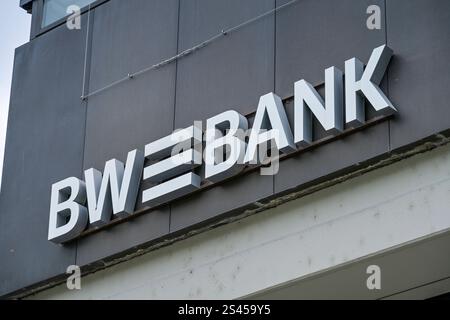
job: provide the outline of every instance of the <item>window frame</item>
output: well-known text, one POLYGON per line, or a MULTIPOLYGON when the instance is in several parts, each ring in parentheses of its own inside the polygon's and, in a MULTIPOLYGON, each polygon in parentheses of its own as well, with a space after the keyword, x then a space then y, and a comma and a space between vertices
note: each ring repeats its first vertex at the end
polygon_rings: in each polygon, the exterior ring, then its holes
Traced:
MULTIPOLYGON (((68 15, 65 16, 46 26, 42 26, 44 17, 44 0, 34 0, 32 6, 32 21, 31 26, 30 39, 33 39, 41 35, 66 23, 67 17, 68 15)), ((96 0, 90 4, 91 10, 104 3, 105 3, 111 0, 96 0)), ((86 6, 81 9, 81 15, 85 14, 89 10, 89 6, 86 6)))

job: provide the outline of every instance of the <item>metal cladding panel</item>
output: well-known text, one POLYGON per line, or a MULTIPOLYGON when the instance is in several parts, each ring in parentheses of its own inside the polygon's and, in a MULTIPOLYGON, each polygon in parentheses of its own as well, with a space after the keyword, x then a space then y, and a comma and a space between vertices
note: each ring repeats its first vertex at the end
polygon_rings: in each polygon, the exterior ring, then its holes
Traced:
MULTIPOLYGON (((381 23, 383 27, 385 23, 384 6, 384 0, 342 0, 338 1, 328 0, 301 0, 278 12, 276 20, 276 92, 283 98, 293 96, 294 82, 305 79, 313 85, 323 84, 324 80, 324 70, 329 67, 334 66, 344 71, 344 62, 348 59, 355 57, 366 63, 373 49, 385 43, 385 29, 376 30, 369 30, 366 25, 368 16, 365 12, 370 5, 378 5, 381 10, 381 23)), ((277 0, 277 6, 290 2, 287 0, 277 0)))
MULTIPOLYGON (((204 120, 219 113, 232 109, 245 114, 255 111, 259 97, 274 90, 274 15, 269 16, 248 25, 217 40, 209 45, 178 61, 175 127, 180 128, 190 125, 196 120, 204 120)), ((227 1, 217 0, 193 0, 180 2, 180 17, 179 52, 189 49, 229 28, 234 27, 274 8, 274 0, 250 0, 246 1, 232 0, 227 1)))
POLYGON ((128 75, 142 70, 176 54, 177 42, 178 0, 159 0, 153 1, 139 0, 127 1, 111 0, 95 9, 92 34, 91 63, 88 95, 102 88, 110 87, 88 98, 86 145, 84 164, 85 169, 93 167, 102 170, 106 160, 114 158, 124 161, 129 151, 138 148, 142 150, 146 144, 171 133, 173 129, 175 81, 175 64, 169 64, 159 69, 150 71, 111 87, 110 84, 128 75))
POLYGON ((200 223, 204 224, 225 217, 237 212, 241 213, 246 209, 256 209, 255 202, 273 196, 273 176, 262 176, 256 171, 220 184, 212 188, 173 202, 171 206, 171 224, 170 231, 175 232, 192 227, 200 223))
MULTIPOLYGON (((314 0, 305 0, 293 4, 288 9, 277 14, 276 37, 276 92, 283 97, 292 97, 295 82, 304 79, 317 88, 319 93, 324 97, 324 69, 335 66, 344 72, 344 62, 349 59, 355 57, 367 64, 373 49, 386 42, 385 27, 384 1, 360 1, 346 0, 342 1, 314 0), (373 4, 380 6, 382 29, 369 30, 366 25, 367 18, 366 9, 373 4)), ((389 126, 386 122, 346 137, 330 142, 323 146, 299 154, 280 163, 280 171, 275 177, 275 193, 282 193, 297 188, 346 169, 350 170, 358 164, 389 152, 389 126)), ((327 133, 314 118, 313 123, 313 134, 316 140, 327 138, 327 133)), ((366 109, 366 120, 373 119, 378 114, 368 105, 366 109)), ((285 107, 291 120, 294 116, 294 106, 292 99, 285 107)), ((387 87, 387 76, 380 85, 386 93, 387 87)), ((278 0, 277 6, 289 2, 284 0, 278 0)))
MULTIPOLYGON (((88 98, 86 145, 84 163, 84 169, 95 168, 102 171, 106 161, 114 158, 125 163, 129 151, 135 149, 144 150, 145 145, 172 132, 174 117, 175 75, 176 64, 169 64, 157 70, 149 71, 103 91, 88 98)), ((92 55, 89 87, 90 93, 104 87, 130 73, 137 72, 176 54, 177 50, 178 15, 178 0, 162 0, 152 1, 142 0, 126 1, 112 0, 95 9, 92 36, 92 55)), ((128 222, 78 240, 77 263, 82 266, 113 256, 118 253, 146 243, 167 234, 169 230, 170 210, 166 207, 147 213, 128 222)), ((139 198, 135 209, 144 209, 139 198)))
POLYGON ((410 1, 402 0, 387 1, 388 37, 388 45, 393 49, 395 54, 389 70, 389 94, 394 104, 399 110, 399 115, 391 121, 391 142, 394 150, 450 128, 450 62, 448 58, 450 54, 450 2, 445 0, 435 0, 431 1, 415 0, 410 1))
POLYGON ((0 199, 0 296, 65 273, 67 266, 75 263, 75 245, 59 246, 47 240, 51 185, 70 176, 81 177, 84 145, 86 106, 80 99, 84 60, 84 45, 86 34, 85 23, 82 30, 70 31, 64 27, 58 28, 40 38, 21 47, 16 50, 6 146, 4 171, 0 199))
MULTIPOLYGON (((203 120, 227 110, 233 109, 245 115, 255 111, 258 103, 259 97, 274 90, 274 42, 275 22, 274 15, 270 15, 237 31, 230 33, 195 53, 179 61, 177 75, 177 90, 175 126, 180 129, 191 124, 196 120, 203 120)), ((217 218, 233 210, 250 206, 256 201, 273 195, 273 176, 261 176, 256 172, 229 182, 216 186, 209 190, 174 202, 172 206, 171 232, 188 228, 206 220, 217 218)), ((243 23, 274 8, 275 4, 273 0, 228 1, 216 0, 196 0, 192 1, 181 1, 180 16, 179 53, 225 30, 243 23)))

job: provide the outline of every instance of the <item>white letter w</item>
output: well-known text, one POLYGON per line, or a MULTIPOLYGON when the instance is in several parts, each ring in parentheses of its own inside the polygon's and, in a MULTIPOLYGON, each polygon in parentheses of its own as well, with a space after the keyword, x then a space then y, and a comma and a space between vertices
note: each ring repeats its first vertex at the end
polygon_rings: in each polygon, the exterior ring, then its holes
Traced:
POLYGON ((97 227, 107 224, 111 219, 111 213, 117 216, 123 217, 134 212, 144 163, 144 156, 141 151, 135 150, 129 153, 127 158, 126 167, 119 161, 115 159, 106 162, 103 176, 98 170, 94 169, 85 170, 85 177, 90 226, 97 227))

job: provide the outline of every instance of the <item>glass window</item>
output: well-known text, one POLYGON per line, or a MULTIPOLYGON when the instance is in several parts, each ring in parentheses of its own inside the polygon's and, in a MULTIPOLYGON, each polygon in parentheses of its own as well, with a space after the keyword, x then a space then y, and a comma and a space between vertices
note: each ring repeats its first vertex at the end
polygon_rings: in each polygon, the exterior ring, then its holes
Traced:
POLYGON ((82 8, 97 0, 44 0, 44 7, 43 14, 42 27, 45 27, 69 15, 67 12, 70 6, 75 5, 82 8))

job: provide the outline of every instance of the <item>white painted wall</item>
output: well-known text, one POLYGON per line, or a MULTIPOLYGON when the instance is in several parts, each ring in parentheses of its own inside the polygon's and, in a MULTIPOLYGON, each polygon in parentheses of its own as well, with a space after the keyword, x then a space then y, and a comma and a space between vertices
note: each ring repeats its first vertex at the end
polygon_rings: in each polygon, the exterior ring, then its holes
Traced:
POLYGON ((42 292, 32 298, 49 299, 183 299, 189 298, 214 299, 230 299, 243 297, 283 284, 344 265, 350 265, 356 261, 421 238, 426 238, 450 229, 450 146, 444 146, 324 190, 245 219, 204 233, 88 276, 82 278, 82 291, 68 291, 64 285, 42 292))

